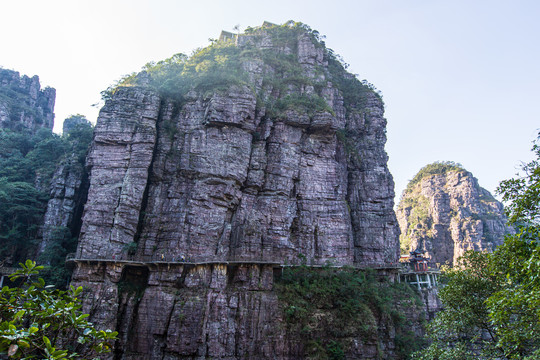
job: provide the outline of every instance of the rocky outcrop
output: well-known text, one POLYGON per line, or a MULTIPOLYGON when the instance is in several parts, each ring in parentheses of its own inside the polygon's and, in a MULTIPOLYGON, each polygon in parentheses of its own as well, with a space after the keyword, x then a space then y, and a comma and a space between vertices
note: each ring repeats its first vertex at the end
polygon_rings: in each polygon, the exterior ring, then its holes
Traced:
MULTIPOLYGON (((72 281, 89 289, 84 305, 98 324, 121 332, 114 359, 241 359, 245 358, 290 359, 302 357, 302 339, 288 337, 273 284, 275 273, 287 264, 330 264, 366 267, 394 265, 398 256, 398 230, 393 208, 393 181, 386 164, 384 108, 380 97, 368 88, 358 103, 345 102, 343 93, 329 69, 329 53, 306 32, 285 31, 294 41, 283 44, 273 33, 264 30, 238 37, 237 48, 245 53, 269 55, 240 59, 246 81, 202 90, 195 87, 175 100, 144 84, 117 88, 100 112, 88 161, 90 183, 72 281), (282 87, 275 84, 283 79, 279 59, 294 60, 295 78, 282 87)), ((356 358, 376 358, 378 344, 364 353, 362 341, 347 350, 356 358)), ((384 344, 392 355, 392 339, 390 335, 384 344)), ((222 52, 220 62, 234 51, 222 52)))
POLYGON ((397 209, 397 215, 401 230, 401 244, 403 253, 414 250, 425 251, 431 263, 446 264, 453 265, 466 250, 491 251, 503 242, 504 236, 514 231, 511 227, 507 226, 502 204, 498 201, 486 190, 480 187, 476 178, 469 172, 453 164, 442 163, 429 165, 437 170, 425 173, 420 172, 404 193, 397 209))
POLYGON ((52 130, 54 123, 54 107, 56 94, 55 89, 47 87, 41 90, 38 76, 29 77, 25 75, 21 77, 18 72, 4 69, 0 69, 0 128, 8 128, 14 130, 19 130, 26 129, 34 132, 41 128, 45 128, 52 130))

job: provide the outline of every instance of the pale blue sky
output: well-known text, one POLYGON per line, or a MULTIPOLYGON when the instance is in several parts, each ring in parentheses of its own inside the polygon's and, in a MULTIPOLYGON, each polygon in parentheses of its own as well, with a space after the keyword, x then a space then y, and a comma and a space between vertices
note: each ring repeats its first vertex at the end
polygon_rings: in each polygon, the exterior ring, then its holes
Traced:
POLYGON ((396 182, 397 200, 407 183, 422 166, 437 160, 451 160, 461 163, 476 176, 483 187, 493 192, 499 181, 514 176, 520 163, 531 159, 530 146, 540 127, 540 1, 426 0, 287 1, 131 0, 56 1, 0 0, 0 22, 0 66, 29 75, 39 74, 42 84, 57 88, 56 115, 56 130, 61 129, 61 121, 70 114, 80 113, 95 121, 98 110, 90 105, 99 101, 99 92, 125 74, 138 70, 148 61, 164 59, 179 51, 188 54, 194 49, 208 44, 208 38, 216 38, 222 30, 231 30, 238 23, 242 29, 248 26, 257 26, 265 20, 276 23, 292 20, 304 22, 326 36, 326 43, 350 64, 350 71, 374 84, 383 94, 388 122, 388 140, 386 148, 390 157, 389 166, 396 182))

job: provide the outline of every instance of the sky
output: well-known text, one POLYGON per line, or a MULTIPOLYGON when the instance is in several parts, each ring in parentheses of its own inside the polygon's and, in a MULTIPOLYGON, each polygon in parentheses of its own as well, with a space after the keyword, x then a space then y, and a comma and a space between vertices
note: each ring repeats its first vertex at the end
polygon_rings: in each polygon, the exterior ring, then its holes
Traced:
POLYGON ((29 76, 38 75, 42 85, 56 88, 55 131, 60 132, 63 119, 72 114, 82 114, 95 123, 99 112, 100 92, 124 75, 137 71, 146 63, 165 59, 176 53, 190 54, 194 49, 208 45, 210 38, 217 38, 222 30, 232 31, 233 27, 259 26, 264 20, 279 24, 292 20, 303 22, 326 36, 326 45, 342 56, 359 79, 366 79, 382 92, 388 124, 386 149, 389 156, 389 167, 396 184, 396 202, 409 181, 421 167, 435 161, 456 161, 473 173, 482 187, 493 192, 501 180, 514 177, 522 163, 532 159, 531 147, 540 129, 540 1, 532 0, 444 0, 275 0, 271 1, 247 0, 91 0, 0 0, 0 66, 29 76))

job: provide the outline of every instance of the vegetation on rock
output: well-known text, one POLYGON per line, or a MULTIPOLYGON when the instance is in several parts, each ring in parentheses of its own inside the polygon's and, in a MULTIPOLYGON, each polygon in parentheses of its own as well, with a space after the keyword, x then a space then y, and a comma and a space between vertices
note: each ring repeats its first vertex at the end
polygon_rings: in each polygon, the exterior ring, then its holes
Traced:
POLYGON ((304 348, 306 357, 317 359, 345 359, 354 340, 360 339, 366 344, 377 344, 381 339, 382 334, 389 332, 388 327, 395 329, 396 354, 403 359, 422 345, 422 341, 408 328, 404 312, 405 308, 414 309, 418 314, 422 313, 422 303, 418 295, 406 284, 391 283, 376 276, 374 272, 345 268, 334 268, 330 267, 314 268, 300 266, 285 268, 276 286, 279 298, 283 305, 283 311, 290 331, 299 335, 305 339, 304 348))
POLYGON ((247 86, 258 96, 268 115, 277 117, 284 116, 286 110, 296 110, 303 113, 333 112, 320 92, 330 80, 339 90, 344 98, 344 107, 351 109, 365 103, 366 93, 371 93, 380 98, 380 93, 367 81, 360 81, 353 75, 346 72, 347 64, 331 50, 327 48, 319 33, 305 24, 290 21, 284 24, 248 29, 237 37, 246 39, 240 46, 233 40, 213 41, 209 47, 196 49, 191 56, 176 54, 170 58, 156 63, 152 62, 145 65, 140 73, 134 73, 123 78, 101 93, 104 100, 109 99, 119 86, 145 86, 155 89, 163 96, 182 104, 192 89, 204 95, 226 90, 232 86, 247 86), (297 54, 298 43, 301 36, 307 36, 315 47, 322 49, 327 66, 316 65, 313 73, 307 72, 298 61, 297 54), (248 70, 252 66, 261 66, 260 85, 254 83, 248 70), (270 49, 254 45, 264 37, 270 38, 272 45, 270 49))
MULTIPOLYGON (((36 98, 29 96, 30 86, 29 82, 34 81, 25 76, 19 79, 19 74, 13 71, 0 68, 0 104, 7 112, 8 116, 2 126, 17 131, 25 129, 24 118, 31 118, 34 125, 47 127, 47 122, 53 118, 52 107, 48 104, 51 94, 48 87, 40 91, 39 90, 36 98)), ((53 102, 54 104, 54 90, 51 88, 53 102)), ((38 81, 36 76, 35 81, 38 81)))
POLYGON ((433 175, 440 174, 445 174, 451 171, 466 171, 461 164, 451 161, 438 161, 427 165, 420 169, 418 173, 414 177, 408 184, 405 192, 409 192, 413 189, 416 184, 420 183, 420 181, 426 177, 433 175))
MULTIPOLYGON (((7 129, 0 129, 0 201, 2 205, 0 209, 0 256, 7 264, 15 264, 29 257, 33 257, 40 238, 40 230, 43 223, 43 218, 50 196, 51 181, 58 166, 74 155, 81 167, 84 164, 86 153, 92 138, 92 126, 87 122, 75 126, 67 133, 62 136, 56 135, 48 129, 39 129, 33 136, 30 132, 24 131, 17 132, 7 129)), ((55 267, 50 274, 65 272, 63 262, 66 252, 74 250, 76 243, 68 229, 62 228, 56 231, 57 235, 56 239, 47 250, 45 257, 49 257, 46 262, 55 267)), ((64 285, 66 280, 64 275, 62 282, 64 285)))
POLYGON ((413 234, 413 232, 424 238, 432 236, 432 223, 431 218, 429 215, 429 201, 426 197, 419 194, 418 196, 412 197, 404 197, 398 206, 401 208, 410 207, 410 212, 408 218, 409 225, 405 231, 400 234, 400 250, 401 254, 408 254, 411 249, 411 245, 413 234))

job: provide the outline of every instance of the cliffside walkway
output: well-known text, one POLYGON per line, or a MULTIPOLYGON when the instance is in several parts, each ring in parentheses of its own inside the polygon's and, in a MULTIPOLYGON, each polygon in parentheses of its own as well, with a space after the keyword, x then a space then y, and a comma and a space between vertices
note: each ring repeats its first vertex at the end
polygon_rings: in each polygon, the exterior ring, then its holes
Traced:
POLYGON ((281 259, 252 259, 239 257, 219 258, 215 259, 203 258, 193 258, 189 257, 185 258, 168 258, 164 256, 144 256, 140 257, 124 255, 108 257, 82 256, 77 256, 74 254, 68 254, 66 258, 66 263, 94 263, 98 262, 119 264, 120 265, 146 266, 150 265, 161 266, 173 266, 189 265, 193 266, 206 265, 268 265, 277 268, 295 267, 304 265, 309 267, 320 268, 324 267, 339 268, 348 267, 360 269, 391 270, 401 268, 400 263, 389 263, 385 264, 377 263, 347 264, 340 264, 327 261, 323 263, 311 262, 304 263, 300 262, 296 263, 289 263, 281 259))

